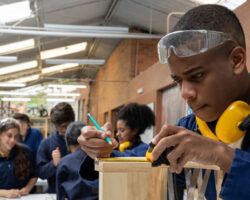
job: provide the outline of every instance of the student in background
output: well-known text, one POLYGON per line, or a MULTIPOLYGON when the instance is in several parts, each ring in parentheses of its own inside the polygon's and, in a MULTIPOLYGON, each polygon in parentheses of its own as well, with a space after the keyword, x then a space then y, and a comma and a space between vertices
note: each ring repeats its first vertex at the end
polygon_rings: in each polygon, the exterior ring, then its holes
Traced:
MULTIPOLYGON (((110 132, 111 128, 111 124, 107 123, 103 128, 109 132, 104 132, 110 136, 111 136, 112 146, 103 140, 99 140, 95 141, 97 145, 103 142, 107 145, 105 148, 98 149, 98 145, 94 148, 91 140, 89 144, 87 139, 85 144, 94 150, 91 152, 87 149, 88 155, 82 163, 80 169, 79 173, 83 179, 91 180, 95 175, 93 158, 96 158, 96 153, 101 153, 99 157, 137 157, 144 156, 148 148, 148 144, 141 141, 140 135, 144 133, 147 128, 149 128, 155 124, 155 116, 153 112, 150 108, 145 105, 134 103, 130 103, 121 109, 118 114, 117 127, 118 131, 116 137, 118 141, 112 137, 110 132), (119 149, 113 149, 117 147, 119 149)), ((85 126, 83 129, 83 133, 86 129, 90 136, 95 135, 99 133, 94 126, 85 126)), ((78 138, 81 139, 81 136, 78 138)))
POLYGON ((30 121, 29 117, 25 114, 21 113, 15 113, 13 116, 13 118, 17 120, 20 124, 20 141, 30 147, 30 148, 33 152, 34 156, 36 156, 37 151, 40 144, 43 138, 40 130, 36 128, 31 128, 30 121))
POLYGON ((119 149, 113 151, 111 156, 117 157, 138 156, 144 156, 148 148, 148 144, 142 142, 140 136, 144 133, 146 129, 151 127, 155 125, 155 116, 152 110, 147 106, 142 104, 134 103, 129 103, 121 109, 118 113, 117 127, 118 133, 117 131, 116 137, 119 143, 119 149))
POLYGON ((67 145, 71 153, 67 155, 61 159, 57 168, 56 185, 57 200, 62 200, 66 199, 71 200, 91 200, 98 199, 98 178, 95 172, 89 173, 87 172, 94 170, 92 169, 84 172, 89 174, 88 180, 81 178, 79 174, 80 165, 86 159, 87 155, 84 151, 82 151, 77 141, 77 139, 81 133, 81 128, 86 125, 81 122, 72 122, 68 127, 66 131, 66 139, 67 145), (91 179, 90 181, 91 173, 95 175, 91 179))
POLYGON ((13 198, 18 197, 29 194, 35 184, 37 180, 35 172, 35 161, 32 154, 31 150, 26 146, 17 142, 20 133, 20 129, 19 124, 15 119, 11 118, 7 118, 0 121, 0 197, 13 198))
POLYGON ((47 179, 48 183, 48 188, 47 193, 55 193, 56 191, 55 187, 56 177, 56 170, 59 162, 61 158, 69 153, 66 144, 65 137, 65 133, 67 128, 69 124, 75 120, 75 115, 73 109, 69 103, 61 102, 54 106, 51 110, 50 115, 51 121, 55 127, 55 131, 42 141, 38 149, 37 155, 37 159, 38 175, 41 179, 47 179))

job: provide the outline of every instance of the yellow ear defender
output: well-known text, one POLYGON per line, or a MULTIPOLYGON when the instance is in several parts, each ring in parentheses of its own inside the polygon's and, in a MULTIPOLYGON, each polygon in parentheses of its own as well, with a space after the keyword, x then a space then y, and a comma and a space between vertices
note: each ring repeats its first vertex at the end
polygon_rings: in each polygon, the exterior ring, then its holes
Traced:
POLYGON ((246 103, 242 101, 236 101, 229 105, 229 106, 222 114, 218 120, 216 126, 215 130, 215 134, 209 129, 208 125, 204 121, 197 117, 196 116, 196 121, 199 129, 202 135, 215 140, 224 142, 225 143, 229 144, 233 143, 237 141, 245 135, 246 129, 250 128, 250 106, 246 103))
POLYGON ((119 151, 122 152, 123 152, 133 144, 129 141, 126 141, 122 143, 119 145, 119 151))

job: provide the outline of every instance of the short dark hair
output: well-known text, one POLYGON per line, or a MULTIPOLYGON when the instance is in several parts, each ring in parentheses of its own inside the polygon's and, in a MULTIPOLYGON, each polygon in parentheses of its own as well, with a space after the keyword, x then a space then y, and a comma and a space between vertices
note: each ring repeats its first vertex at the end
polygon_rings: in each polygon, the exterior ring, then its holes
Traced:
POLYGON ((83 128, 86 124, 80 121, 76 121, 78 122, 74 122, 70 123, 66 130, 66 141, 68 146, 71 145, 78 145, 77 138, 80 136, 81 132, 81 128, 83 128))
POLYGON ((0 123, 0 134, 13 128, 17 129, 20 134, 20 128, 19 124, 17 120, 13 118, 5 118, 1 120, 0 123))
POLYGON ((246 48, 246 45, 244 32, 240 22, 235 13, 227 8, 226 7, 214 4, 208 4, 206 5, 201 5, 194 8, 190 10, 182 16, 175 26, 172 28, 171 32, 175 31, 184 30, 196 30, 201 29, 217 31, 223 32, 231 35, 234 39, 241 47, 246 48))
POLYGON ((66 122, 71 122, 75 120, 75 115, 73 109, 71 105, 65 102, 60 102, 62 103, 59 103, 52 108, 50 114, 51 122, 56 125, 58 125, 62 124, 66 122))
POLYGON ((124 120, 127 126, 132 130, 137 130, 137 135, 143 134, 146 129, 151 127, 151 126, 155 125, 155 116, 152 110, 147 106, 142 104, 134 103, 130 103, 123 107, 118 113, 118 120, 124 120))
POLYGON ((14 119, 22 121, 28 123, 26 124, 30 124, 30 120, 28 116, 28 115, 21 113, 14 113, 13 117, 14 119))

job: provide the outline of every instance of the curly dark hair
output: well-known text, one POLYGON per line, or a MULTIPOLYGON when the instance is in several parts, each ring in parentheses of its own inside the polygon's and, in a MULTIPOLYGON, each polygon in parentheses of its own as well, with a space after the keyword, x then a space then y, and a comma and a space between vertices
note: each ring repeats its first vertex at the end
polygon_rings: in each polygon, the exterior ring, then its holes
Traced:
MULTIPOLYGON (((14 167, 14 173, 17 178, 21 180, 23 180, 29 177, 31 172, 30 169, 31 164, 27 153, 21 145, 17 143, 12 149, 10 153, 10 154, 14 156, 14 161, 13 159, 14 167)), ((18 123, 15 119, 11 118, 6 118, 0 121, 0 134, 2 134, 9 130, 10 129, 14 128, 18 130, 18 133, 20 133, 20 127, 18 123)))
POLYGON ((66 122, 73 122, 75 119, 75 115, 73 109, 71 105, 65 102, 60 102, 62 103, 59 103, 52 108, 50 114, 51 122, 56 125, 58 125, 62 124, 66 122))
POLYGON ((155 116, 152 110, 147 106, 142 104, 134 103, 129 103, 121 109, 118 113, 118 120, 124 120, 127 126, 132 130, 136 130, 138 136, 143 133, 146 129, 151 127, 151 126, 155 125, 155 116))
POLYGON ((172 28, 171 32, 175 31, 184 30, 196 30, 201 29, 217 31, 223 32, 231 35, 234 39, 241 47, 246 48, 246 45, 244 32, 240 22, 234 12, 223 6, 212 4, 209 4, 205 5, 201 5, 194 8, 190 10, 182 16, 175 26, 172 28))

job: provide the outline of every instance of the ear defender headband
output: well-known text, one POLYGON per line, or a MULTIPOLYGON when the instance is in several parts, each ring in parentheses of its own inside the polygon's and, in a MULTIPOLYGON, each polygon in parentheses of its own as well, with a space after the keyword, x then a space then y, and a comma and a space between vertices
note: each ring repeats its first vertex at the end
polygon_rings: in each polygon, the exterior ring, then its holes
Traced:
POLYGON ((250 105, 242 101, 236 101, 229 105, 229 106, 222 114, 218 120, 216 126, 215 130, 215 134, 211 131, 207 124, 202 120, 200 118, 196 117, 196 121, 199 129, 202 135, 206 137, 210 138, 214 140, 221 141, 227 144, 230 144, 235 142, 242 138, 245 135, 246 131, 250 129, 250 105))
POLYGON ((119 145, 119 151, 122 152, 123 152, 127 149, 132 146, 132 143, 130 141, 126 141, 122 143, 119 145))

